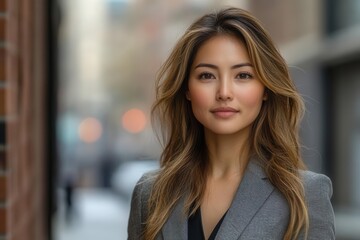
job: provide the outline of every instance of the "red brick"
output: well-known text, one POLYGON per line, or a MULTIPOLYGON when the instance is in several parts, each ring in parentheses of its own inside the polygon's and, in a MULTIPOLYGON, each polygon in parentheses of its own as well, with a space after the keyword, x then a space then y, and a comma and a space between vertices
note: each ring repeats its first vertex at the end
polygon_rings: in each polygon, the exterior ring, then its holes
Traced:
POLYGON ((7 166, 6 161, 6 154, 5 150, 0 150, 0 171, 4 171, 6 168, 6 164, 7 166))
POLYGON ((0 81, 1 81, 5 80, 6 76, 5 77, 6 73, 6 63, 5 58, 6 56, 6 52, 4 48, 0 48, 0 81))
POLYGON ((5 234, 7 229, 7 217, 6 210, 7 212, 6 208, 2 207, 0 209, 0 234, 5 234))
POLYGON ((7 180, 6 176, 0 176, 0 201, 4 201, 6 200, 7 192, 7 180))
POLYGON ((0 17, 0 41, 5 41, 6 23, 6 19, 4 17, 0 17))
POLYGON ((4 88, 0 88, 0 117, 4 117, 6 115, 5 108, 6 103, 5 99, 5 95, 6 91, 4 88))
POLYGON ((7 7, 6 0, 0 0, 0 11, 4 12, 5 10, 6 12, 7 7))

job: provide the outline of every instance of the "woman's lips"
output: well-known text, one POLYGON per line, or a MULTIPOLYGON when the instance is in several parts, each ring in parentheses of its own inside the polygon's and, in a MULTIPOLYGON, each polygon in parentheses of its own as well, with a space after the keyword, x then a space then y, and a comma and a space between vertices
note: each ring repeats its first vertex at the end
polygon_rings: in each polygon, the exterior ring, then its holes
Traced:
POLYGON ((229 107, 218 107, 220 108, 215 108, 210 111, 212 113, 217 117, 222 118, 227 118, 231 117, 239 112, 239 111, 233 108, 229 107))

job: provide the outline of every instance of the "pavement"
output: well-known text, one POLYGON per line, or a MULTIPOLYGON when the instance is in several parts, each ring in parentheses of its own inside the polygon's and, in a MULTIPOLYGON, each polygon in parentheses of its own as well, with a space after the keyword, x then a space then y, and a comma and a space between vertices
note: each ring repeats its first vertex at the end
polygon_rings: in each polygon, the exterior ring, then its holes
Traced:
MULTIPOLYGON (((108 190, 96 189, 83 189, 81 190, 77 190, 74 194, 74 210, 71 218, 67 219, 65 215, 65 209, 63 204, 59 200, 59 210, 53 221, 53 230, 54 240, 127 240, 127 225, 130 203, 114 193, 108 190)), ((62 199, 61 194, 59 194, 59 198, 62 199)))

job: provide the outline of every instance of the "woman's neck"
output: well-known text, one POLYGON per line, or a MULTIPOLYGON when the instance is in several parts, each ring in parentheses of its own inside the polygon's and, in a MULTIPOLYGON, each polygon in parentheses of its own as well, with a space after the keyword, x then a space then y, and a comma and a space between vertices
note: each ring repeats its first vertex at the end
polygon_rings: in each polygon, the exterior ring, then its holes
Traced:
POLYGON ((248 139, 249 134, 219 135, 209 132, 205 132, 205 139, 209 153, 209 175, 213 178, 226 178, 236 176, 242 176, 244 172, 248 162, 249 154, 249 143, 248 139))

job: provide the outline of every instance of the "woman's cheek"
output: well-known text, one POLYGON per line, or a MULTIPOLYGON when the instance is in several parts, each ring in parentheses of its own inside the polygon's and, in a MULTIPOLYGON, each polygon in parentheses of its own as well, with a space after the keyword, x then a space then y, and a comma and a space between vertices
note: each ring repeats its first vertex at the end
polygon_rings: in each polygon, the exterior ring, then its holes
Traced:
POLYGON ((257 87, 255 88, 251 88, 244 91, 240 94, 239 99, 243 104, 245 104, 250 107, 255 107, 258 105, 262 106, 261 105, 264 98, 264 88, 262 87, 257 87))
POLYGON ((206 89, 193 88, 190 92, 190 100, 192 103, 193 107, 197 106, 198 107, 207 107, 209 104, 209 100, 213 98, 211 98, 211 93, 210 95, 208 90, 207 92, 206 89))

